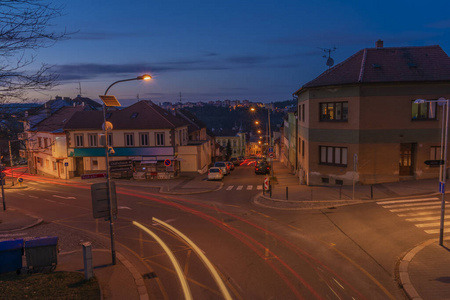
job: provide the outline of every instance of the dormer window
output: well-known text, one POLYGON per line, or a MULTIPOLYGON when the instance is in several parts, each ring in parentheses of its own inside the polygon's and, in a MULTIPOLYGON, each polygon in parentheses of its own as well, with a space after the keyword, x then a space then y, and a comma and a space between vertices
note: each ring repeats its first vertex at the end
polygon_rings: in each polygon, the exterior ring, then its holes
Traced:
POLYGON ((137 117, 138 116, 138 112, 134 112, 131 116, 130 118, 133 119, 137 117))

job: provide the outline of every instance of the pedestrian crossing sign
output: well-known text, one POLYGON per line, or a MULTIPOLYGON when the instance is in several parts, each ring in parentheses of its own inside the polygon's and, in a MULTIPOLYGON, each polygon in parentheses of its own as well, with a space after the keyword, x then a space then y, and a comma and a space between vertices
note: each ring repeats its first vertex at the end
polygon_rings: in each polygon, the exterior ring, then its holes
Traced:
POLYGON ((445 182, 439 182, 439 193, 444 194, 445 194, 445 182))

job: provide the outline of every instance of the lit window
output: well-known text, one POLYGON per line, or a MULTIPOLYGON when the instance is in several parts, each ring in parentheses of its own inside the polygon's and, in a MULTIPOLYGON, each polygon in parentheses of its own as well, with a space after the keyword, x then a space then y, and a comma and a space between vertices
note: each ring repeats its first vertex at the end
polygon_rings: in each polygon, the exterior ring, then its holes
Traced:
POLYGON ((437 103, 435 102, 428 102, 417 104, 413 101, 412 104, 412 120, 434 120, 436 119, 436 115, 437 103))
POLYGON ((348 102, 332 102, 330 103, 320 103, 320 120, 323 121, 347 121, 348 119, 348 102))

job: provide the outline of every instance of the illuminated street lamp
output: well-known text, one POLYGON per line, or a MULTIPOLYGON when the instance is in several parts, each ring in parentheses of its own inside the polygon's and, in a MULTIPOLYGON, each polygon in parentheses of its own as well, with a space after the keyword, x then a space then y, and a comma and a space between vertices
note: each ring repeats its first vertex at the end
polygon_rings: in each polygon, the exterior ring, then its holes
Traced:
POLYGON ((109 151, 113 149, 108 144, 108 130, 112 130, 112 125, 110 122, 106 122, 106 106, 122 106, 114 96, 107 96, 109 89, 113 86, 118 83, 129 81, 140 80, 149 80, 153 78, 149 75, 145 74, 135 78, 120 80, 112 83, 106 90, 104 94, 99 96, 103 103, 103 127, 105 139, 105 149, 106 171, 107 197, 109 209, 110 233, 111 244, 112 264, 115 265, 116 263, 116 257, 114 239, 114 229, 113 210, 111 200, 111 184, 110 179, 109 156, 109 151))
POLYGON ((259 121, 255 121, 255 125, 259 125, 261 123, 259 121))
POLYGON ((449 112, 449 103, 450 99, 439 98, 438 100, 432 100, 418 99, 414 101, 415 104, 432 103, 437 103, 443 107, 442 114, 442 121, 441 144, 441 149, 439 183, 439 192, 442 194, 441 209, 440 232, 439 237, 439 245, 443 245, 444 222, 445 208, 445 195, 446 173, 447 154, 448 140, 448 134, 449 112), (444 118, 445 120, 445 126, 444 123, 444 118), (441 164, 442 160, 444 162, 441 164))

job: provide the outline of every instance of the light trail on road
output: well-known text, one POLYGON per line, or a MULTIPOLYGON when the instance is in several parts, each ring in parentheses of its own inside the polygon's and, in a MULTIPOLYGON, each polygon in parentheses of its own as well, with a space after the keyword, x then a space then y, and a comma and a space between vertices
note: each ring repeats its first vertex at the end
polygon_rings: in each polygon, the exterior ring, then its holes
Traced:
MULTIPOLYGON (((118 194, 132 196, 160 203, 161 204, 174 207, 181 210, 198 216, 224 230, 239 240, 265 261, 283 280, 297 298, 304 299, 295 286, 273 262, 265 259, 267 255, 267 248, 252 237, 214 217, 202 212, 178 203, 174 203, 173 200, 215 211, 234 218, 243 222, 271 236, 280 241, 295 253, 312 267, 317 269, 313 262, 325 269, 336 277, 357 294, 359 298, 365 298, 358 291, 342 278, 316 258, 311 255, 296 245, 276 234, 260 226, 234 214, 203 203, 173 196, 163 195, 168 200, 164 200, 154 197, 162 197, 157 193, 141 192, 145 195, 137 194, 135 190, 130 191, 122 187, 118 187, 118 194)), ((274 253, 270 249, 269 252, 285 269, 305 286, 314 297, 318 299, 322 299, 312 287, 294 270, 274 253)), ((84 189, 90 189, 90 182, 86 185, 74 184, 68 184, 63 180, 44 178, 36 176, 30 175, 29 179, 40 182, 67 186, 84 189)), ((323 277, 319 271, 317 273, 334 294, 337 292, 330 287, 336 279, 331 279, 323 277)), ((335 295, 339 298, 340 293, 335 295)))

